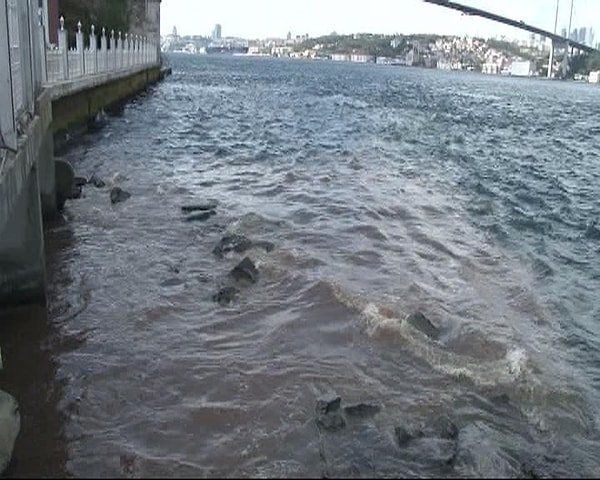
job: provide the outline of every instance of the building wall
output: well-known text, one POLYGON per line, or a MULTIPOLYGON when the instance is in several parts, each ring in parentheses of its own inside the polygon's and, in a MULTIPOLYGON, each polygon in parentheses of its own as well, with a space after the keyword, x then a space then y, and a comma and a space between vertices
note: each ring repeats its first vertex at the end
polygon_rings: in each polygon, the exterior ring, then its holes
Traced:
POLYGON ((161 0, 128 0, 127 12, 128 16, 129 32, 135 35, 145 35, 160 44, 160 8, 161 0))
POLYGON ((513 61, 510 67, 510 74, 514 76, 530 76, 532 71, 532 66, 531 62, 527 61, 513 61))

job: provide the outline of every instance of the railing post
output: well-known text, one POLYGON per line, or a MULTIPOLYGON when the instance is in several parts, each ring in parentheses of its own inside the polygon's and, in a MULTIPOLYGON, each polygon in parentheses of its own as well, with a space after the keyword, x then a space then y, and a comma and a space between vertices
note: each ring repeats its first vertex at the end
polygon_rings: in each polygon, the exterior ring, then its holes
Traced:
POLYGON ((77 25, 78 29, 76 36, 76 49, 80 64, 80 72, 81 76, 84 76, 86 72, 85 65, 85 54, 84 39, 84 35, 82 31, 82 25, 80 20, 77 25))
POLYGON ((103 72, 107 70, 107 53, 108 46, 105 27, 102 28, 101 41, 100 51, 101 63, 101 71, 104 71, 103 72))
POLYGON ((110 68, 106 69, 108 70, 115 71, 117 68, 117 44, 115 36, 115 33, 114 28, 111 32, 110 44, 111 54, 110 68))
POLYGON ((91 69, 94 74, 98 72, 98 59, 97 38, 95 32, 95 25, 91 24, 91 32, 89 38, 89 51, 91 59, 92 68, 91 69))
MULTIPOLYGON (((3 107, 0 110, 0 148, 6 148, 17 151, 17 141, 16 128, 14 116, 14 106, 12 89, 11 70, 7 6, 6 2, 0 2, 0 103, 3 107)), ((0 162, 0 169, 3 167, 0 162)))
POLYGON ((61 15, 60 20, 60 27, 58 33, 58 43, 60 54, 60 60, 63 78, 63 80, 69 80, 69 74, 68 55, 69 51, 68 42, 68 32, 64 29, 65 19, 61 15))
POLYGON ((124 58, 123 43, 122 33, 123 32, 119 31, 118 42, 118 50, 119 54, 118 69, 124 68, 123 67, 123 56, 124 58))

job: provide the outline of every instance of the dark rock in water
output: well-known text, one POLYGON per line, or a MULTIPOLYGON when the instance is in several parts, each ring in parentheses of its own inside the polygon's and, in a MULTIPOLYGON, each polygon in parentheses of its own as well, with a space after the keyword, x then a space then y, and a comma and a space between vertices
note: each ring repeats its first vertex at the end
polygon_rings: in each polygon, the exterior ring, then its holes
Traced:
POLYGON ((443 466, 448 466, 453 467, 455 463, 458 452, 458 445, 456 441, 444 439, 435 439, 426 438, 417 441, 420 443, 416 446, 419 450, 421 458, 427 458, 430 462, 443 466))
POLYGON ((346 422, 342 416, 338 413, 330 413, 324 414, 318 416, 316 420, 317 424, 319 428, 330 432, 334 432, 338 431, 342 429, 346 426, 346 422))
POLYGON ((396 427, 394 433, 399 446, 401 447, 404 446, 410 442, 414 437, 403 427, 396 427))
POLYGON ((183 213, 189 213, 199 211, 206 211, 215 210, 218 206, 217 202, 207 202, 207 203, 195 205, 183 206, 182 205, 181 209, 183 213))
POLYGON ((130 193, 123 190, 119 187, 115 187, 111 189, 110 194, 110 199, 112 204, 120 203, 125 201, 131 197, 130 193))
POLYGON ((79 187, 87 185, 88 182, 86 178, 76 176, 75 178, 74 176, 74 185, 79 187))
POLYGON ((440 329, 433 324, 426 316, 419 312, 417 312, 409 315, 406 320, 409 324, 423 333, 429 337, 435 340, 439 339, 440 333, 440 329))
POLYGON ((492 403, 493 403, 500 406, 508 406, 510 403, 510 397, 505 393, 492 397, 491 399, 492 403))
POLYGON ((318 400, 316 406, 316 412, 319 414, 326 414, 338 411, 341 405, 341 397, 334 395, 332 395, 318 400))
POLYGON ((104 188, 106 185, 106 183, 94 173, 90 178, 87 183, 97 188, 104 188))
POLYGON ((453 440, 457 439, 459 434, 459 430, 457 426, 446 416, 441 416, 434 420, 430 425, 435 435, 439 438, 449 440, 453 440))
POLYGON ((397 426, 399 427, 395 427, 394 433, 399 447, 404 447, 410 442, 415 439, 422 438, 424 434, 420 431, 413 432, 402 426, 397 426))
POLYGON ((274 250, 275 246, 272 242, 264 241, 255 241, 253 242, 252 243, 252 247, 256 248, 260 248, 265 250, 268 254, 274 250))
POLYGON ((231 252, 242 253, 248 250, 252 247, 252 241, 246 237, 242 235, 233 234, 223 237, 213 250, 213 253, 218 256, 221 257, 227 253, 231 252))
POLYGON ((244 280, 252 283, 256 283, 259 277, 259 273, 255 265, 249 257, 245 257, 230 273, 233 278, 238 281, 244 280))
POLYGON ((80 199, 82 196, 82 190, 81 186, 74 184, 72 187, 71 193, 70 196, 66 197, 69 199, 80 199))
POLYGON ((73 199, 73 188, 75 184, 74 180, 75 178, 75 173, 71 164, 67 161, 57 159, 54 161, 55 171, 55 187, 57 204, 59 211, 63 209, 66 199, 73 199))
POLYGON ((519 478, 536 480, 540 478, 542 478, 538 473, 533 466, 528 463, 525 463, 521 464, 521 474, 519 478))
POLYGON ((191 215, 185 218, 187 222, 198 221, 205 221, 209 219, 213 216, 216 215, 216 211, 212 210, 200 213, 191 215))
POLYGON ((217 303, 222 306, 226 306, 230 304, 234 301, 236 297, 239 292, 236 288, 232 287, 224 287, 217 293, 213 296, 213 300, 217 303))
POLYGON ((362 418, 374 416, 382 410, 380 406, 361 403, 356 405, 344 407, 345 414, 352 417, 358 417, 362 418))

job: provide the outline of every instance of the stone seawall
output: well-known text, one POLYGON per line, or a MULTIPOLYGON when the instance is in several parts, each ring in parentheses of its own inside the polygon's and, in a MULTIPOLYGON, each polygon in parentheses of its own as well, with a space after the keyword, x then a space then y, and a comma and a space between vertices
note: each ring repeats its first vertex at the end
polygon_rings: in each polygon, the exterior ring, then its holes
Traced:
POLYGON ((170 69, 158 66, 138 68, 116 74, 102 74, 66 82, 43 89, 36 101, 35 114, 20 139, 17 152, 9 152, 0 160, 0 307, 15 304, 45 302, 45 260, 43 226, 43 218, 50 217, 56 214, 58 196, 57 187, 65 183, 55 176, 63 170, 55 168, 54 150, 56 133, 87 124, 98 112, 123 103, 170 73, 170 69))
POLYGON ((118 78, 110 80, 108 76, 100 75, 52 87, 52 107, 53 117, 52 130, 55 135, 79 127, 95 117, 97 113, 124 102, 158 81, 164 76, 163 71, 160 66, 156 66, 133 72, 127 72, 118 78))

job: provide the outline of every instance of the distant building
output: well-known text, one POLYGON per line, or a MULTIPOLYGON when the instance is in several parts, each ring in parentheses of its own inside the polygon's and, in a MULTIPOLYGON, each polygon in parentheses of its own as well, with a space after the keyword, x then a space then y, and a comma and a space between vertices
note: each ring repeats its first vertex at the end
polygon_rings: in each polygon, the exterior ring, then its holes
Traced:
POLYGON ((374 57, 370 55, 362 54, 353 54, 351 55, 350 56, 350 61, 356 63, 371 63, 374 61, 374 57))
POLYGON ((288 38, 286 38, 288 42, 292 40, 292 36, 291 32, 288 32, 287 37, 288 38))
POLYGON ((591 71, 589 77, 589 83, 593 83, 597 84, 600 83, 600 71, 591 71))
POLYGON ((330 58, 334 61, 342 62, 346 62, 350 61, 350 55, 344 54, 333 54, 330 58))
POLYGON ((570 39, 571 40, 575 42, 578 42, 579 40, 579 33, 577 28, 576 28, 571 32, 570 39))
POLYGON ((561 36, 564 38, 568 37, 567 36, 567 28, 562 28, 561 32, 561 36))
POLYGON ((533 62, 529 61, 513 61, 509 68, 509 72, 511 76, 532 76, 534 69, 533 62))
POLYGON ((222 37, 222 27, 220 24, 216 24, 213 30, 212 35, 212 39, 215 40, 220 40, 222 37))

